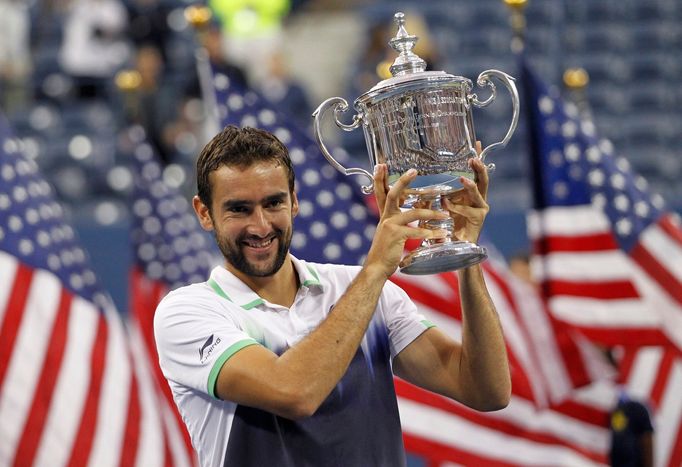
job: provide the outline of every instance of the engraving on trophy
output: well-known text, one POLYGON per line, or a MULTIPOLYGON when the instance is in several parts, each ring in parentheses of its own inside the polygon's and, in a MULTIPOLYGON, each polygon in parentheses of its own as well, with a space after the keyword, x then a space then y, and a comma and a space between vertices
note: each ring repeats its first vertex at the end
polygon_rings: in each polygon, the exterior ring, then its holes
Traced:
POLYGON ((455 176, 468 170, 467 160, 471 155, 471 149, 462 140, 462 135, 473 133, 472 129, 465 130, 468 106, 466 99, 459 95, 461 89, 454 87, 446 90, 436 89, 416 90, 391 97, 377 103, 366 110, 366 122, 371 132, 379 135, 379 144, 383 153, 392 155, 386 160, 380 162, 388 165, 389 175, 392 179, 412 167, 417 168, 419 175, 433 175, 447 173, 455 176))

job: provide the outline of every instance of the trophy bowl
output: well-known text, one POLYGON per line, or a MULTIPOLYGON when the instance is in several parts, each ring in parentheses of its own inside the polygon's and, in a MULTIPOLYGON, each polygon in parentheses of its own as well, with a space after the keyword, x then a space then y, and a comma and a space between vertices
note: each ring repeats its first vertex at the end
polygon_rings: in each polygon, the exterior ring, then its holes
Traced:
MULTIPOLYGON (((425 207, 437 210, 442 209, 441 199, 460 188, 459 177, 475 177, 467 162, 473 157, 484 161, 489 151, 505 146, 514 132, 519 118, 519 97, 512 77, 498 70, 485 70, 477 77, 477 85, 490 88, 491 95, 482 101, 472 91, 472 80, 440 71, 425 71, 426 63, 411 51, 418 38, 406 33, 403 13, 399 12, 394 15, 399 31, 389 43, 399 54, 390 69, 393 76, 379 83, 356 99, 354 105, 356 112, 350 124, 343 123, 339 116, 349 110, 348 101, 339 97, 328 98, 313 112, 315 137, 322 153, 332 166, 345 175, 364 175, 370 179, 370 184, 361 188, 366 195, 373 192, 372 173, 362 168, 346 168, 333 158, 322 139, 321 123, 325 114, 333 110, 335 124, 345 131, 352 131, 362 126, 372 167, 386 163, 390 185, 408 170, 413 168, 417 170, 417 177, 407 190, 404 208, 425 207), (513 107, 512 121, 503 139, 484 148, 479 155, 475 148, 476 139, 471 107, 486 107, 496 98, 496 88, 492 79, 497 79, 505 86, 511 95, 513 107)), ((474 243, 454 238, 452 219, 421 221, 420 227, 446 230, 448 234, 445 239, 425 240, 422 245, 403 258, 400 264, 401 272, 409 274, 430 274, 458 269, 479 263, 488 257, 485 248, 474 243)), ((493 164, 487 164, 488 171, 495 169, 493 164)))

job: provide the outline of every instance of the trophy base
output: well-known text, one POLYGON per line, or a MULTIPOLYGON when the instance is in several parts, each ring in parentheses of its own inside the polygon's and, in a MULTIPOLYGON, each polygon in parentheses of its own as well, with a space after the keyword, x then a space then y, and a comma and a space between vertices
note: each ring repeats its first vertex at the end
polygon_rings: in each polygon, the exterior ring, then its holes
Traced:
POLYGON ((474 243, 466 241, 451 241, 449 242, 441 243, 420 247, 404 257, 399 266, 402 273, 416 275, 436 274, 441 272, 452 271, 474 265, 484 261, 487 257, 487 253, 485 248, 474 243))

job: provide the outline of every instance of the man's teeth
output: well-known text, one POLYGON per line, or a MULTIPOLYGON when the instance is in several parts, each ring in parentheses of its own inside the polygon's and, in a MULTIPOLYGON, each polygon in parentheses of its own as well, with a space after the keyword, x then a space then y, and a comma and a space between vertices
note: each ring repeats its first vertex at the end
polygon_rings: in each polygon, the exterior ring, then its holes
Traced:
POLYGON ((246 245, 256 248, 263 248, 269 246, 272 242, 273 239, 267 239, 269 240, 259 241, 261 242, 253 241, 246 241, 246 245))

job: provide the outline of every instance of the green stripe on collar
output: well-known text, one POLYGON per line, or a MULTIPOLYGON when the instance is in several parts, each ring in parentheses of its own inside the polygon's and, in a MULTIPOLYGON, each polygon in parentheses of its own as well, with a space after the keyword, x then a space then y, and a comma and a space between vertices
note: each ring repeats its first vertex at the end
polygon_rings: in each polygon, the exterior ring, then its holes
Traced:
POLYGON ((227 301, 232 301, 229 297, 222 289, 219 285, 213 278, 209 278, 207 282, 208 284, 217 294, 223 298, 229 300, 227 301))
POLYGON ((252 302, 242 305, 240 305, 243 309, 248 310, 249 310, 255 307, 264 303, 264 300, 260 298, 257 299, 252 301, 252 302))
POLYGON ((306 265, 307 268, 310 273, 314 278, 315 279, 309 279, 303 282, 302 285, 306 286, 315 285, 321 286, 321 285, 318 274, 317 273, 312 266, 308 265, 306 265))
MULTIPOLYGON (((213 278, 209 278, 207 282, 209 285, 218 295, 227 300, 234 303, 232 299, 226 294, 220 286, 213 278)), ((255 307, 264 303, 264 301, 261 297, 241 306, 244 310, 249 310, 255 307)))

